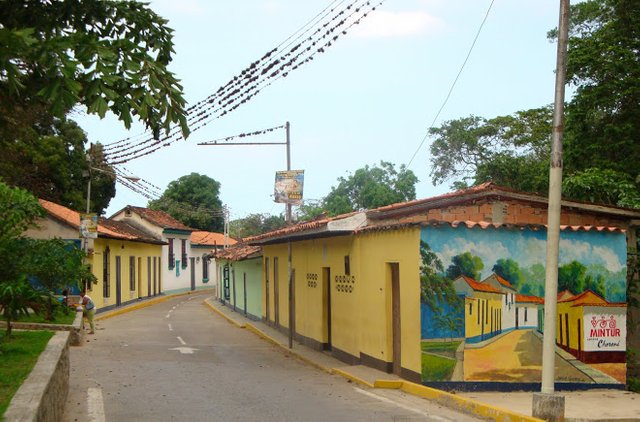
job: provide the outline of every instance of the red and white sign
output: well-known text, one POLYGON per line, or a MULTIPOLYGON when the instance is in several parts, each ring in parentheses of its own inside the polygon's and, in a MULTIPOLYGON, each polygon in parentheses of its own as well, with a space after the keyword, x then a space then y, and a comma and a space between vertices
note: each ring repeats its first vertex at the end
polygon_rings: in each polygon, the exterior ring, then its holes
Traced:
POLYGON ((605 307, 592 306, 584 308, 584 351, 626 351, 626 307, 605 307))

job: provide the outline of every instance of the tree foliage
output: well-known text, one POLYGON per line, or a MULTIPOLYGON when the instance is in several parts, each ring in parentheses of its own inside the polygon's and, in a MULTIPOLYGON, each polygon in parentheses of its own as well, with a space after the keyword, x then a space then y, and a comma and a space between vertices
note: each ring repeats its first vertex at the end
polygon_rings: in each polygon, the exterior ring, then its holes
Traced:
POLYGON ((224 228, 224 221, 222 203, 219 197, 220 183, 210 177, 196 173, 191 173, 169 183, 167 188, 159 199, 150 201, 148 205, 150 209, 164 211, 184 224, 195 229, 207 231, 222 232, 224 228))
MULTIPOLYGON (((427 243, 421 240, 420 245, 421 264, 420 271, 421 301, 427 305, 435 313, 441 312, 441 304, 447 303, 455 307, 461 306, 462 304, 456 293, 451 279, 443 276, 443 264, 427 243)), ((452 322, 447 320, 442 322, 452 322)))
POLYGON ((29 275, 34 278, 34 287, 41 295, 47 299, 47 303, 45 319, 53 320, 53 295, 55 291, 73 287, 82 288, 84 282, 96 282, 97 280, 83 261, 85 256, 84 252, 76 246, 59 238, 51 239, 30 239, 28 243, 28 254, 26 258, 26 269, 29 275))
POLYGON ((37 218, 44 216, 44 211, 35 197, 22 189, 10 187, 0 182, 0 241, 0 288, 0 312, 7 321, 7 335, 11 335, 11 321, 16 319, 20 314, 25 312, 29 303, 37 298, 27 282, 26 273, 26 257, 29 253, 27 240, 23 238, 22 233, 34 224, 37 218))
POLYGON ((492 268, 492 270, 495 274, 508 281, 518 290, 522 287, 525 281, 524 275, 520 267, 518 262, 509 258, 504 259, 498 259, 492 268))
MULTIPOLYGON (((0 139, 0 145, 5 154, 0 155, 0 175, 7 184, 27 189, 36 197, 49 200, 75 210, 85 210, 88 168, 88 156, 91 157, 91 166, 98 166, 108 172, 114 171, 100 158, 101 144, 95 145, 91 151, 85 151, 86 133, 72 120, 53 118, 48 126, 38 125, 22 130, 20 142, 16 142, 10 139, 0 139)), ((100 214, 104 210, 115 195, 115 178, 103 172, 93 171, 91 175, 91 210, 100 214)))
POLYGON ((5 0, 0 11, 0 132, 5 135, 17 127, 28 127, 40 120, 42 112, 61 118, 78 103, 86 106, 88 112, 104 117, 109 110, 129 128, 134 117, 141 119, 157 138, 162 128, 168 130, 172 124, 179 123, 184 134, 188 135, 181 85, 167 66, 171 61, 173 52, 172 31, 167 25, 167 21, 148 8, 147 4, 136 1, 43 1, 5 0))
POLYGON ((552 112, 550 106, 537 109, 520 111, 508 116, 500 116, 490 119, 473 116, 447 121, 440 127, 431 128, 429 132, 434 139, 431 146, 431 175, 434 185, 449 181, 461 182, 462 186, 482 183, 488 181, 510 186, 516 181, 522 190, 546 190, 546 174, 540 176, 535 171, 540 169, 543 162, 545 170, 548 165, 552 112))
POLYGON ((403 165, 397 171, 395 165, 389 162, 381 161, 379 166, 375 165, 371 167, 367 165, 346 178, 342 177, 338 178, 338 185, 332 188, 330 192, 323 200, 323 208, 331 215, 337 215, 351 212, 361 209, 371 209, 391 204, 415 199, 415 184, 419 181, 414 173, 403 165))
POLYGON ((446 276, 451 279, 454 279, 462 275, 469 277, 475 280, 480 280, 481 275, 481 271, 484 267, 484 265, 481 258, 473 255, 469 252, 464 252, 464 253, 456 255, 452 258, 452 262, 446 270, 446 276))
MULTIPOLYGON (((636 164, 640 159, 640 66, 640 3, 633 0, 589 0, 572 4, 568 48, 567 81, 576 89, 565 110, 565 121, 563 143, 564 164, 563 196, 567 198, 635 208, 640 207, 640 169, 636 164)), ((548 170, 551 129, 551 107, 516 112, 515 115, 490 119, 473 116, 449 121, 430 131, 434 140, 431 148, 432 176, 434 183, 453 181, 455 186, 464 187, 489 181, 523 191, 546 193, 548 186, 548 170)), ((553 40, 558 34, 554 29, 547 35, 553 40)))
POLYGON ((247 237, 253 236, 272 231, 285 227, 286 223, 283 215, 273 215, 253 213, 255 214, 250 214, 244 218, 231 221, 229 229, 230 236, 236 239, 241 239, 247 237))

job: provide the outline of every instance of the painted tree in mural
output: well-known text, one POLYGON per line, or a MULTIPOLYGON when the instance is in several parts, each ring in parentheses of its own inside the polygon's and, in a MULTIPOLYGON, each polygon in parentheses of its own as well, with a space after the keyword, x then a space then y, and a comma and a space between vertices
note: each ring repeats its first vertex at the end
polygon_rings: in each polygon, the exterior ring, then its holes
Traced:
POLYGON ((579 294, 588 289, 605 298, 606 296, 605 282, 604 277, 600 275, 595 277, 587 274, 588 267, 579 262, 573 261, 568 264, 559 267, 558 276, 558 291, 567 290, 574 294, 579 294))
POLYGON ((442 263, 435 253, 431 249, 427 242, 420 241, 420 252, 422 260, 422 264, 420 268, 421 301, 429 306, 436 313, 441 311, 440 304, 447 303, 453 306, 461 306, 461 302, 457 296, 451 279, 442 275, 444 268, 442 263))
POLYGON ((492 268, 492 270, 495 274, 508 281, 518 290, 520 290, 520 287, 524 284, 525 278, 523 273, 517 261, 509 258, 504 259, 498 259, 492 268))
POLYGON ((452 280, 462 275, 469 277, 475 280, 479 280, 481 276, 481 271, 484 267, 482 259, 477 256, 473 256, 470 252, 466 252, 453 257, 451 265, 446 269, 446 276, 452 280))

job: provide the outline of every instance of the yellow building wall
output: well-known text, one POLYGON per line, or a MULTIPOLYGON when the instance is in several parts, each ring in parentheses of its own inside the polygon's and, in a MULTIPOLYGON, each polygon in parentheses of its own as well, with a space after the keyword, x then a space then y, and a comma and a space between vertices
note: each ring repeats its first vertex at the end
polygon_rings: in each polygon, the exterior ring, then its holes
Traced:
MULTIPOLYGON (((292 242, 292 264, 295 288, 295 332, 320 343, 328 343, 327 320, 327 291, 323 275, 326 268, 330 273, 331 331, 331 343, 333 348, 359 358, 362 353, 385 362, 393 361, 390 263, 399 264, 400 291, 401 347, 401 366, 419 374, 421 370, 420 343, 420 319, 419 246, 420 232, 417 228, 344 236, 340 236, 292 242), (349 257, 350 274, 346 274, 345 256, 349 257)), ((269 293, 265 288, 265 276, 263 272, 263 316, 266 316, 267 300, 269 309, 269 321, 275 323, 276 301, 278 306, 279 325, 283 328, 289 328, 287 268, 288 247, 286 243, 263 246, 263 263, 268 261, 269 293), (274 258, 277 258, 278 276, 278 300, 275 301, 274 258)))
MULTIPOLYGON (((576 350, 578 349, 578 335, 577 328, 579 319, 581 322, 581 332, 578 334, 583 337, 584 324, 583 311, 583 306, 572 307, 573 302, 557 303, 556 334, 556 340, 557 344, 563 345, 576 350), (567 343, 567 338, 566 315, 568 315, 568 324, 569 340, 567 343), (560 320, 561 318, 562 324, 560 325, 560 320)), ((580 348, 584 348, 584 344, 582 344, 580 348)))
POLYGON ((482 335, 487 335, 500 329, 500 316, 502 309, 502 302, 504 295, 500 294, 474 291, 474 297, 465 299, 465 338, 471 338, 478 337, 482 335), (484 318, 482 318, 483 314, 482 309, 484 306, 489 312, 485 311, 484 318), (471 305, 471 314, 469 311, 469 305, 471 305))
POLYGON ((153 296, 154 258, 156 258, 155 262, 156 294, 162 293, 161 266, 161 245, 147 243, 126 241, 103 238, 96 238, 94 242, 94 252, 89 261, 93 273, 97 279, 97 283, 92 285, 88 294, 94 301, 97 309, 116 305, 117 298, 116 294, 117 290, 116 257, 120 257, 121 304, 140 298, 153 296), (103 262, 104 252, 108 246, 110 252, 109 269, 109 294, 105 298, 104 291, 104 279, 103 262), (135 257, 134 290, 130 290, 130 257, 135 257), (151 271, 149 271, 147 257, 151 257, 151 271), (151 274, 151 291, 149 290, 148 281, 149 274, 151 274))
MULTIPOLYGON (((353 306, 355 302, 338 297, 335 287, 335 276, 344 275, 344 256, 349 255, 353 237, 333 237, 335 238, 315 239, 292 242, 292 268, 294 276, 295 294, 295 331, 299 334, 325 344, 328 340, 326 305, 326 293, 323 281, 323 268, 329 268, 330 273, 332 317, 332 341, 334 346, 341 349, 346 346, 338 339, 344 337, 339 333, 346 331, 353 334, 358 327, 350 316, 346 317, 339 309, 344 306, 353 306)), ((266 316, 266 308, 268 300, 269 313, 268 320, 275 324, 276 320, 276 308, 280 327, 289 328, 288 250, 288 244, 264 245, 263 250, 264 262, 269 262, 268 267, 269 288, 268 295, 265 286, 266 274, 263 274, 263 316, 266 316), (277 268, 277 283, 274 275, 274 268, 277 268)))
POLYGON ((419 250, 420 228, 408 228, 404 229, 364 233, 358 236, 351 267, 357 269, 356 287, 359 313, 360 337, 360 349, 363 353, 386 362, 393 362, 393 352, 391 263, 398 264, 399 270, 401 345, 401 366, 417 373, 421 373, 420 326, 420 283, 419 278, 420 256, 419 250))

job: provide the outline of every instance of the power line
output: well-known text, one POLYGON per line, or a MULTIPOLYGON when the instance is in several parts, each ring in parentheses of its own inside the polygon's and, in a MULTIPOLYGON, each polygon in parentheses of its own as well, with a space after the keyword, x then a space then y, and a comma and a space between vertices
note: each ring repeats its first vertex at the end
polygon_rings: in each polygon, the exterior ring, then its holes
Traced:
POLYGON ((474 38, 463 63, 454 80, 448 92, 446 97, 428 129, 419 145, 406 166, 408 169, 419 151, 422 147, 429 135, 429 130, 433 128, 441 113, 447 103, 458 80, 472 52, 484 25, 487 20, 495 0, 491 0, 490 4, 474 38))
MULTIPOLYGON (((315 30, 313 34, 289 49, 289 51, 273 59, 265 65, 261 66, 260 73, 256 75, 260 62, 270 58, 278 49, 273 49, 267 53, 259 60, 253 63, 214 94, 190 108, 190 124, 195 124, 191 131, 193 132, 234 110, 248 101, 276 80, 287 76, 289 72, 296 69, 312 60, 316 54, 325 52, 341 35, 345 35, 352 26, 357 24, 386 0, 382 0, 372 7, 370 1, 363 2, 359 6, 358 1, 352 2, 315 30), (233 87, 240 83, 244 83, 227 93, 229 87, 233 87), (215 99, 226 93, 223 97, 219 98, 216 105, 215 99), (330 25, 339 18, 338 22, 326 29, 330 25), (345 29, 339 29, 346 25, 345 29), (288 57, 292 57, 283 63, 288 57), (348 24, 352 17, 353 21, 348 24)), ((121 164, 150 154, 179 140, 181 136, 178 126, 174 126, 169 134, 157 140, 151 138, 139 144, 126 146, 106 154, 110 164, 121 164)))

